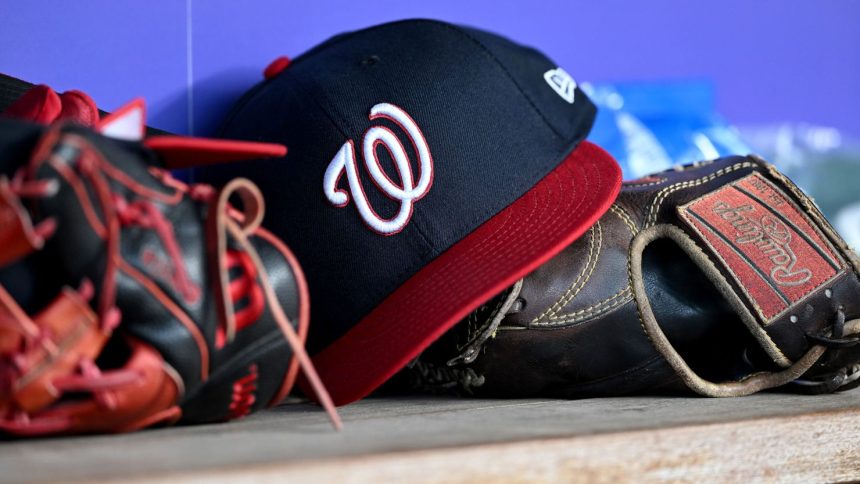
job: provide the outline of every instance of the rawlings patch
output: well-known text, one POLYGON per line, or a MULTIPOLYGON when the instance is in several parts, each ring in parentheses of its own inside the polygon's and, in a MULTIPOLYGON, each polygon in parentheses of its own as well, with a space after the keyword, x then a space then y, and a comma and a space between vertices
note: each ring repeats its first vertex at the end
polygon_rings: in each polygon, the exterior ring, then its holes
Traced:
POLYGON ((756 172, 747 176, 678 208, 681 218, 695 230, 738 284, 762 319, 764 325, 770 324, 785 311, 832 280, 844 270, 845 264, 803 211, 773 184, 756 172))

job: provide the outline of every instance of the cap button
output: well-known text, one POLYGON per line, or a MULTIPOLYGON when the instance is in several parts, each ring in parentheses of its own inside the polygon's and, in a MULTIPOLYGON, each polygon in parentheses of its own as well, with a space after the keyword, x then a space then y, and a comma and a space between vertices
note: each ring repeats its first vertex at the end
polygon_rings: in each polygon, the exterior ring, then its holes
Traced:
POLYGON ((285 56, 281 56, 272 61, 265 69, 263 73, 265 78, 267 80, 277 76, 285 69, 290 65, 291 61, 289 57, 285 56))

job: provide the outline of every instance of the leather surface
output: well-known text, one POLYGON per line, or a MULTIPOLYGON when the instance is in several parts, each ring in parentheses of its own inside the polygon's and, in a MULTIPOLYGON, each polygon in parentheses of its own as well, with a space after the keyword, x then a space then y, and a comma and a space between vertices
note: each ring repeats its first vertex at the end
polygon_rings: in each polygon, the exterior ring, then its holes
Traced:
MULTIPOLYGON (((493 396, 516 397, 538 396, 577 397, 689 391, 648 337, 640 321, 640 310, 631 291, 630 252, 632 240, 646 228, 667 224, 681 229, 714 263, 750 312, 755 314, 753 301, 698 233, 680 219, 680 207, 755 172, 786 194, 813 224, 838 258, 842 274, 811 292, 770 322, 759 316, 755 322, 766 336, 756 338, 727 299, 716 289, 712 281, 674 240, 660 237, 645 247, 642 258, 644 286, 655 318, 673 346, 697 375, 714 382, 738 381, 755 372, 787 366, 765 350, 768 337, 790 363, 801 357, 812 345, 805 334, 828 331, 840 306, 848 319, 860 316, 860 303, 856 256, 835 233, 810 201, 768 164, 757 157, 731 157, 673 169, 625 184, 614 206, 580 239, 524 279, 518 299, 471 364, 448 364, 459 350, 453 342, 470 339, 473 325, 460 324, 438 341, 393 381, 388 389, 417 388, 493 396), (427 382, 429 373, 438 381, 427 382)), ((857 349, 833 350, 810 373, 825 374, 860 358, 857 349)))

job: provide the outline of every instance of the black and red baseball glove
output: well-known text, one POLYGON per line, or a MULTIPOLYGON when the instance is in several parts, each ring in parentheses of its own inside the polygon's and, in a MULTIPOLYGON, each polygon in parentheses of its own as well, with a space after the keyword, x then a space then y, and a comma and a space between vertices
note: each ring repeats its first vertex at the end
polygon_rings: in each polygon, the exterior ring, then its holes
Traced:
POLYGON ((213 422, 233 419, 280 402, 293 386, 300 367, 337 427, 340 422, 303 348, 309 316, 308 296, 301 269, 285 244, 261 227, 264 200, 254 184, 238 178, 221 189, 182 183, 158 166, 188 165, 213 159, 284 154, 281 146, 210 141, 171 137, 150 138, 143 142, 113 139, 101 134, 142 134, 142 105, 136 103, 103 120, 86 94, 59 94, 39 86, 0 119, 0 372, 0 432, 22 435, 127 431, 159 424, 213 422), (8 119, 9 114, 42 124, 8 119))

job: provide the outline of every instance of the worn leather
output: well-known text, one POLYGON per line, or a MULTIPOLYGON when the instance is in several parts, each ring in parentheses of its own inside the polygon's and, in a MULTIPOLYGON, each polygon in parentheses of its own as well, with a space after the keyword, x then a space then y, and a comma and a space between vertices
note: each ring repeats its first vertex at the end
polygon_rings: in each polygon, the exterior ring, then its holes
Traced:
MULTIPOLYGON (((463 350, 487 328, 495 308, 508 296, 504 292, 450 331, 395 378, 388 389, 416 389, 504 397, 550 396, 567 398, 641 393, 690 392, 690 386, 657 347, 643 325, 643 306, 634 296, 631 256, 635 238, 673 226, 695 251, 702 251, 742 304, 734 306, 718 289, 713 280, 675 239, 659 236, 645 246, 641 254, 642 288, 655 320, 676 351, 697 376, 711 383, 742 382, 752 374, 781 371, 801 359, 814 345, 806 333, 829 335, 840 306, 849 320, 860 316, 860 285, 857 258, 832 229, 811 201, 771 166, 758 157, 731 157, 678 168, 626 183, 614 205, 585 235, 524 279, 515 303, 501 317, 500 323, 468 363, 463 350), (732 275, 738 271, 722 265, 718 254, 682 215, 684 206, 754 173, 777 188, 812 225, 839 269, 825 268, 836 275, 793 303, 776 317, 768 318, 756 312, 755 299, 732 275), (746 310, 754 317, 745 323, 740 315, 746 310)), ((830 375, 860 360, 857 347, 827 351, 804 378, 830 375)), ((767 237, 735 244, 768 264, 786 254, 760 250, 774 250, 767 237)), ((782 268, 770 268, 802 280, 817 255, 782 268)), ((798 250, 797 233, 785 246, 798 250)), ((768 273, 761 279, 776 286, 768 273)))

